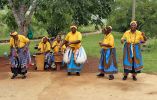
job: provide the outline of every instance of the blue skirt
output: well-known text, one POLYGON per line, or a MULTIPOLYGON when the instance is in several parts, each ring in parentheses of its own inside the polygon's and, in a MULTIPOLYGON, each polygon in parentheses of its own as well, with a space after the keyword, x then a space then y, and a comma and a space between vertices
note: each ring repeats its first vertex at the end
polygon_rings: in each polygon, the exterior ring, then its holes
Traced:
POLYGON ((72 52, 70 60, 70 63, 67 64, 67 71, 70 72, 80 72, 83 66, 83 64, 76 64, 74 58, 74 53, 72 52))
POLYGON ((124 45, 123 54, 123 60, 124 72, 127 73, 137 73, 141 72, 141 71, 143 68, 142 56, 141 53, 140 44, 136 44, 132 45, 132 44, 127 43, 124 45), (133 48, 133 52, 132 53, 131 46, 133 48))
POLYGON ((101 51, 101 55, 99 65, 98 67, 100 71, 101 70, 105 72, 103 73, 109 74, 113 74, 118 72, 117 63, 116 56, 116 52, 115 48, 111 48, 104 50, 103 48, 101 51))
POLYGON ((51 66, 54 61, 54 57, 52 53, 45 53, 45 60, 44 64, 45 62, 44 67, 47 68, 51 67, 51 66))

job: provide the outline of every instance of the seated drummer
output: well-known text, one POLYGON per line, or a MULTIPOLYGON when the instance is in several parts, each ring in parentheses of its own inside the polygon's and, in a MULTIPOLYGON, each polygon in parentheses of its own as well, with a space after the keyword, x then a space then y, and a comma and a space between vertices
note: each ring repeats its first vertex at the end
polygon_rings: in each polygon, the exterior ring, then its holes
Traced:
POLYGON ((62 59, 61 58, 62 58, 62 54, 64 53, 64 51, 66 49, 66 46, 65 45, 63 46, 62 47, 61 50, 59 49, 60 45, 61 45, 62 41, 61 41, 61 36, 59 35, 56 37, 56 40, 53 42, 52 47, 54 53, 55 58, 57 58, 57 59, 55 59, 55 66, 56 66, 57 70, 60 70, 61 64, 62 64, 62 59), (60 58, 57 58, 57 57, 60 57, 60 58), (59 59, 59 60, 58 59, 59 59))
POLYGON ((57 39, 53 42, 52 47, 53 50, 55 54, 61 52, 63 53, 66 47, 64 46, 66 45, 62 46, 61 50, 59 50, 59 46, 60 46, 62 42, 61 37, 59 34, 56 38, 57 39))
POLYGON ((40 54, 44 54, 45 56, 44 69, 46 70, 51 67, 52 61, 51 59, 52 57, 51 58, 52 54, 50 53, 51 47, 51 45, 49 41, 48 37, 43 37, 41 41, 38 46, 38 50, 40 51, 40 54))

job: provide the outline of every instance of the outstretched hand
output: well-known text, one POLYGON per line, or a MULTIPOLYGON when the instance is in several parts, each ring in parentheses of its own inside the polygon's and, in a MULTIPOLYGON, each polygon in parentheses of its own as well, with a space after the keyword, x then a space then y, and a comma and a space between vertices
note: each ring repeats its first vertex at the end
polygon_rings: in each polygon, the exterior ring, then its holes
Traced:
POLYGON ((126 40, 125 39, 121 39, 121 43, 123 44, 126 40))
POLYGON ((99 45, 102 46, 102 42, 100 41, 99 40, 99 45))

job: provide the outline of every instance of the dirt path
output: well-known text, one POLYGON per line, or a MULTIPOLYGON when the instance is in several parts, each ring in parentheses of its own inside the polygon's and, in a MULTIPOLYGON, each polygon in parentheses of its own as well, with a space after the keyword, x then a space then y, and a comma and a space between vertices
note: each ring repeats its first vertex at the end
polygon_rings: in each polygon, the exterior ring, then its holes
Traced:
POLYGON ((66 76, 66 72, 34 72, 28 73, 28 78, 25 80, 18 78, 14 80, 9 79, 10 73, 6 72, 1 72, 0 75, 0 100, 116 100, 154 100, 157 96, 157 75, 141 74, 139 75, 139 79, 136 83, 130 79, 129 78, 126 82, 121 80, 122 74, 117 74, 114 81, 110 81, 106 78, 99 78, 95 77, 96 73, 82 73, 81 76, 66 76))
POLYGON ((88 73, 84 74, 80 77, 68 77, 66 76, 62 73, 58 73, 58 75, 53 75, 52 78, 51 85, 42 92, 39 96, 39 100, 84 100, 129 100, 155 100, 155 97, 157 97, 157 84, 156 86, 157 77, 153 75, 142 74, 138 77, 140 78, 138 82, 134 82, 131 80, 125 81, 125 82, 121 80, 121 74, 119 74, 117 75, 115 80, 113 81, 109 81, 109 80, 105 78, 101 79, 96 77, 95 74, 96 73, 88 73), (53 81, 53 79, 55 80, 57 81, 53 81))
POLYGON ((38 95, 42 92, 45 87, 46 89, 46 86, 50 85, 51 81, 51 80, 50 76, 51 78, 50 72, 48 73, 44 72, 43 74, 42 72, 38 73, 33 72, 28 74, 28 78, 25 80, 20 79, 18 78, 14 80, 12 80, 10 79, 11 73, 5 72, 1 72, 0 75, 0 100, 38 100, 38 95))
POLYGON ((143 73, 138 76, 138 81, 133 81, 130 77, 127 81, 123 81, 121 80, 122 76, 122 73, 115 75, 115 80, 111 81, 108 80, 107 77, 103 78, 97 78, 96 75, 97 69, 98 59, 93 58, 89 57, 88 61, 84 66, 81 76, 67 76, 66 73, 65 69, 59 72, 54 71, 40 72, 35 71, 32 66, 29 69, 28 78, 24 80, 22 80, 19 76, 17 79, 13 80, 10 79, 11 75, 10 70, 9 60, 4 58, 0 58, 1 63, 0 64, 0 100, 116 100, 142 100, 154 100, 157 96, 157 76, 155 75, 145 74, 143 73))

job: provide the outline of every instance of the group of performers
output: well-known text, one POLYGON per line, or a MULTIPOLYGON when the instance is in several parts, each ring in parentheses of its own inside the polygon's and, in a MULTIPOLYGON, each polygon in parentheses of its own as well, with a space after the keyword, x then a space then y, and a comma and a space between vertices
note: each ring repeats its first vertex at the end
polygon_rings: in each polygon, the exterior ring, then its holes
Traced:
MULTIPOLYGON (((45 69, 51 67, 53 58, 54 55, 63 54, 67 51, 67 48, 71 50, 70 55, 68 52, 67 55, 67 60, 69 56, 69 61, 65 63, 67 63, 67 75, 71 75, 72 73, 76 73, 76 75, 80 76, 80 73, 84 63, 77 63, 76 59, 79 51, 82 47, 81 43, 82 39, 82 35, 81 33, 77 31, 77 27, 73 24, 70 28, 71 30, 66 36, 64 40, 62 42, 61 36, 57 36, 55 40, 54 40, 52 44, 48 38, 49 37, 43 37, 41 41, 38 46, 38 50, 43 54, 45 55, 45 69), (53 54, 51 53, 51 49, 53 50, 53 54)), ((136 81, 137 79, 137 73, 140 73, 143 68, 143 65, 141 52, 140 45, 146 41, 147 39, 144 33, 137 30, 137 22, 133 20, 130 24, 130 30, 126 31, 121 39, 121 43, 124 44, 123 55, 123 61, 124 75, 123 80, 127 80, 128 74, 132 72, 132 79, 136 81)), ((12 32, 10 33, 11 39, 10 38, 11 64, 11 70, 13 74, 14 75, 10 78, 13 79, 19 74, 23 75, 22 76, 22 78, 26 78, 27 68, 28 63, 30 63, 30 53, 28 48, 29 44, 29 39, 24 36, 20 35, 16 32, 12 32)), ((114 74, 118 72, 117 60, 116 55, 116 49, 114 43, 114 38, 112 34, 112 26, 108 26, 102 29, 102 33, 104 34, 104 38, 103 41, 100 41, 99 44, 102 49, 101 50, 101 55, 98 68, 100 73, 96 75, 99 77, 103 77, 106 75, 104 74, 109 74, 109 80, 113 80, 114 78, 114 74)), ((59 65, 59 64, 55 63, 57 69, 59 65)))
MULTIPOLYGON (((123 61, 124 77, 121 79, 126 80, 127 80, 128 74, 131 73, 132 73, 132 78, 135 82, 137 79, 137 73, 140 73, 143 68, 143 65, 141 52, 140 45, 146 41, 147 39, 144 33, 137 30, 137 23, 136 21, 132 21, 130 24, 130 30, 126 31, 123 35, 121 39, 121 43, 124 44, 123 53, 123 61)), ((103 41, 98 44, 102 47, 100 61, 98 68, 99 68, 100 72, 97 76, 100 77, 104 77, 104 74, 109 74, 109 80, 113 80, 114 78, 113 74, 118 72, 116 56, 116 50, 114 46, 114 38, 112 34, 111 35, 112 27, 110 26, 107 27, 102 30, 102 31, 105 36, 103 41)))

